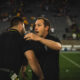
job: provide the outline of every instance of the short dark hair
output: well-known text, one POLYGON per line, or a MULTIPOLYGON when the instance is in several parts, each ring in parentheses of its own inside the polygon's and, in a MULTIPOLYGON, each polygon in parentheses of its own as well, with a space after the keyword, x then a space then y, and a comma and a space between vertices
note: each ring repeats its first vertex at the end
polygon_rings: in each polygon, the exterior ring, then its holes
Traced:
POLYGON ((49 20, 47 18, 43 17, 38 17, 37 20, 42 19, 44 22, 44 26, 46 26, 44 27, 49 26, 49 30, 47 31, 51 31, 50 30, 51 25, 49 20))
POLYGON ((24 21, 21 17, 13 17, 10 23, 11 27, 18 25, 21 21, 22 24, 24 21))

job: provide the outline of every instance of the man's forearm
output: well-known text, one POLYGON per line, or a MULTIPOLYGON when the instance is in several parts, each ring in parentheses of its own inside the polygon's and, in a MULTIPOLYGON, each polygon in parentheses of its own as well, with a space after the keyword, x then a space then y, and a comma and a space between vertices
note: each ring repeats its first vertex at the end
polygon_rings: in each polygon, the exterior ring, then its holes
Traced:
POLYGON ((27 59, 29 64, 33 71, 37 76, 43 80, 44 78, 43 73, 41 69, 40 64, 39 64, 37 59, 33 51, 31 50, 29 50, 25 52, 25 55, 27 59))
POLYGON ((60 50, 61 48, 61 44, 58 42, 53 41, 48 39, 42 38, 40 38, 39 41, 50 48, 54 50, 60 50))

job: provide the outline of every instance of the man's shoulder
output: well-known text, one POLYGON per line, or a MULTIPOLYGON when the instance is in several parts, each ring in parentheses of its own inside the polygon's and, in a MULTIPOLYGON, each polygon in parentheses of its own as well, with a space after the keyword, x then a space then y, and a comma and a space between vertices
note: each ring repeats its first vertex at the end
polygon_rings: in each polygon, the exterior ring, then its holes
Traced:
POLYGON ((25 40, 26 44, 28 45, 35 46, 41 43, 39 41, 29 40, 25 40))
POLYGON ((19 34, 14 31, 5 31, 1 33, 0 36, 12 36, 17 34, 19 34))
POLYGON ((59 38, 58 37, 54 35, 52 36, 53 35, 48 35, 47 38, 48 39, 55 41, 60 42, 59 38))
POLYGON ((0 41, 5 42, 3 41, 8 42, 15 41, 16 42, 22 39, 20 35, 18 33, 11 31, 6 31, 0 34, 0 41))
POLYGON ((9 34, 6 32, 2 32, 0 35, 0 39, 7 37, 5 36, 9 34))

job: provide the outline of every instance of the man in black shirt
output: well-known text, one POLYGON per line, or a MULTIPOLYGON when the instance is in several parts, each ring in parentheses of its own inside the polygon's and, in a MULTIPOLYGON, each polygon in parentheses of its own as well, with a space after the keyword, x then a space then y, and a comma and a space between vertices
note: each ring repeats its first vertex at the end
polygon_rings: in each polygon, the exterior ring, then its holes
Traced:
MULTIPOLYGON (((15 80, 17 77, 17 73, 18 75, 21 66, 23 62, 24 57, 24 53, 25 55, 25 58, 26 56, 28 62, 30 62, 35 63, 33 61, 34 57, 36 57, 34 55, 34 53, 30 52, 31 53, 33 54, 30 54, 31 57, 27 56, 29 55, 24 52, 26 52, 28 50, 27 47, 24 51, 25 41, 23 37, 24 33, 25 33, 24 22, 22 18, 20 17, 14 17, 11 21, 11 27, 5 32, 0 35, 0 80, 15 80), (33 59, 31 61, 30 57, 31 59, 33 55, 33 59)), ((36 58, 35 59, 37 65, 38 64, 37 66, 35 65, 33 69, 33 65, 30 63, 29 63, 32 69, 36 74, 38 77, 39 75, 39 79, 42 75, 43 77, 42 72, 38 63, 37 63, 36 58)))
MULTIPOLYGON (((45 49, 45 53, 44 51, 45 56, 43 60, 44 60, 44 64, 42 65, 43 67, 42 68, 44 69, 42 69, 44 73, 45 80, 59 80, 59 52, 61 48, 61 44, 59 39, 55 37, 49 35, 50 24, 48 20, 48 19, 40 17, 39 19, 38 17, 35 23, 35 26, 34 31, 35 29, 35 33, 36 34, 30 33, 26 35, 25 35, 24 39, 25 38, 28 40, 32 40, 40 42, 42 45, 43 43, 43 45, 45 49)), ((39 50, 39 48, 41 52, 42 49, 40 49, 38 46, 36 50, 39 50)), ((37 52, 36 54, 38 54, 37 52)), ((38 60, 38 57, 37 58, 38 60)))

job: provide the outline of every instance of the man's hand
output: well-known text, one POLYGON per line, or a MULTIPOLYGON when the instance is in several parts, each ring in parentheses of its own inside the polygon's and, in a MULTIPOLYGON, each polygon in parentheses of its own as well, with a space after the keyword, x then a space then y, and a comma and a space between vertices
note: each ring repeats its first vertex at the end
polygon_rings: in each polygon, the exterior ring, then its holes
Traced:
POLYGON ((27 34, 23 37, 27 40, 31 40, 38 41, 42 38, 33 33, 29 33, 27 34))

